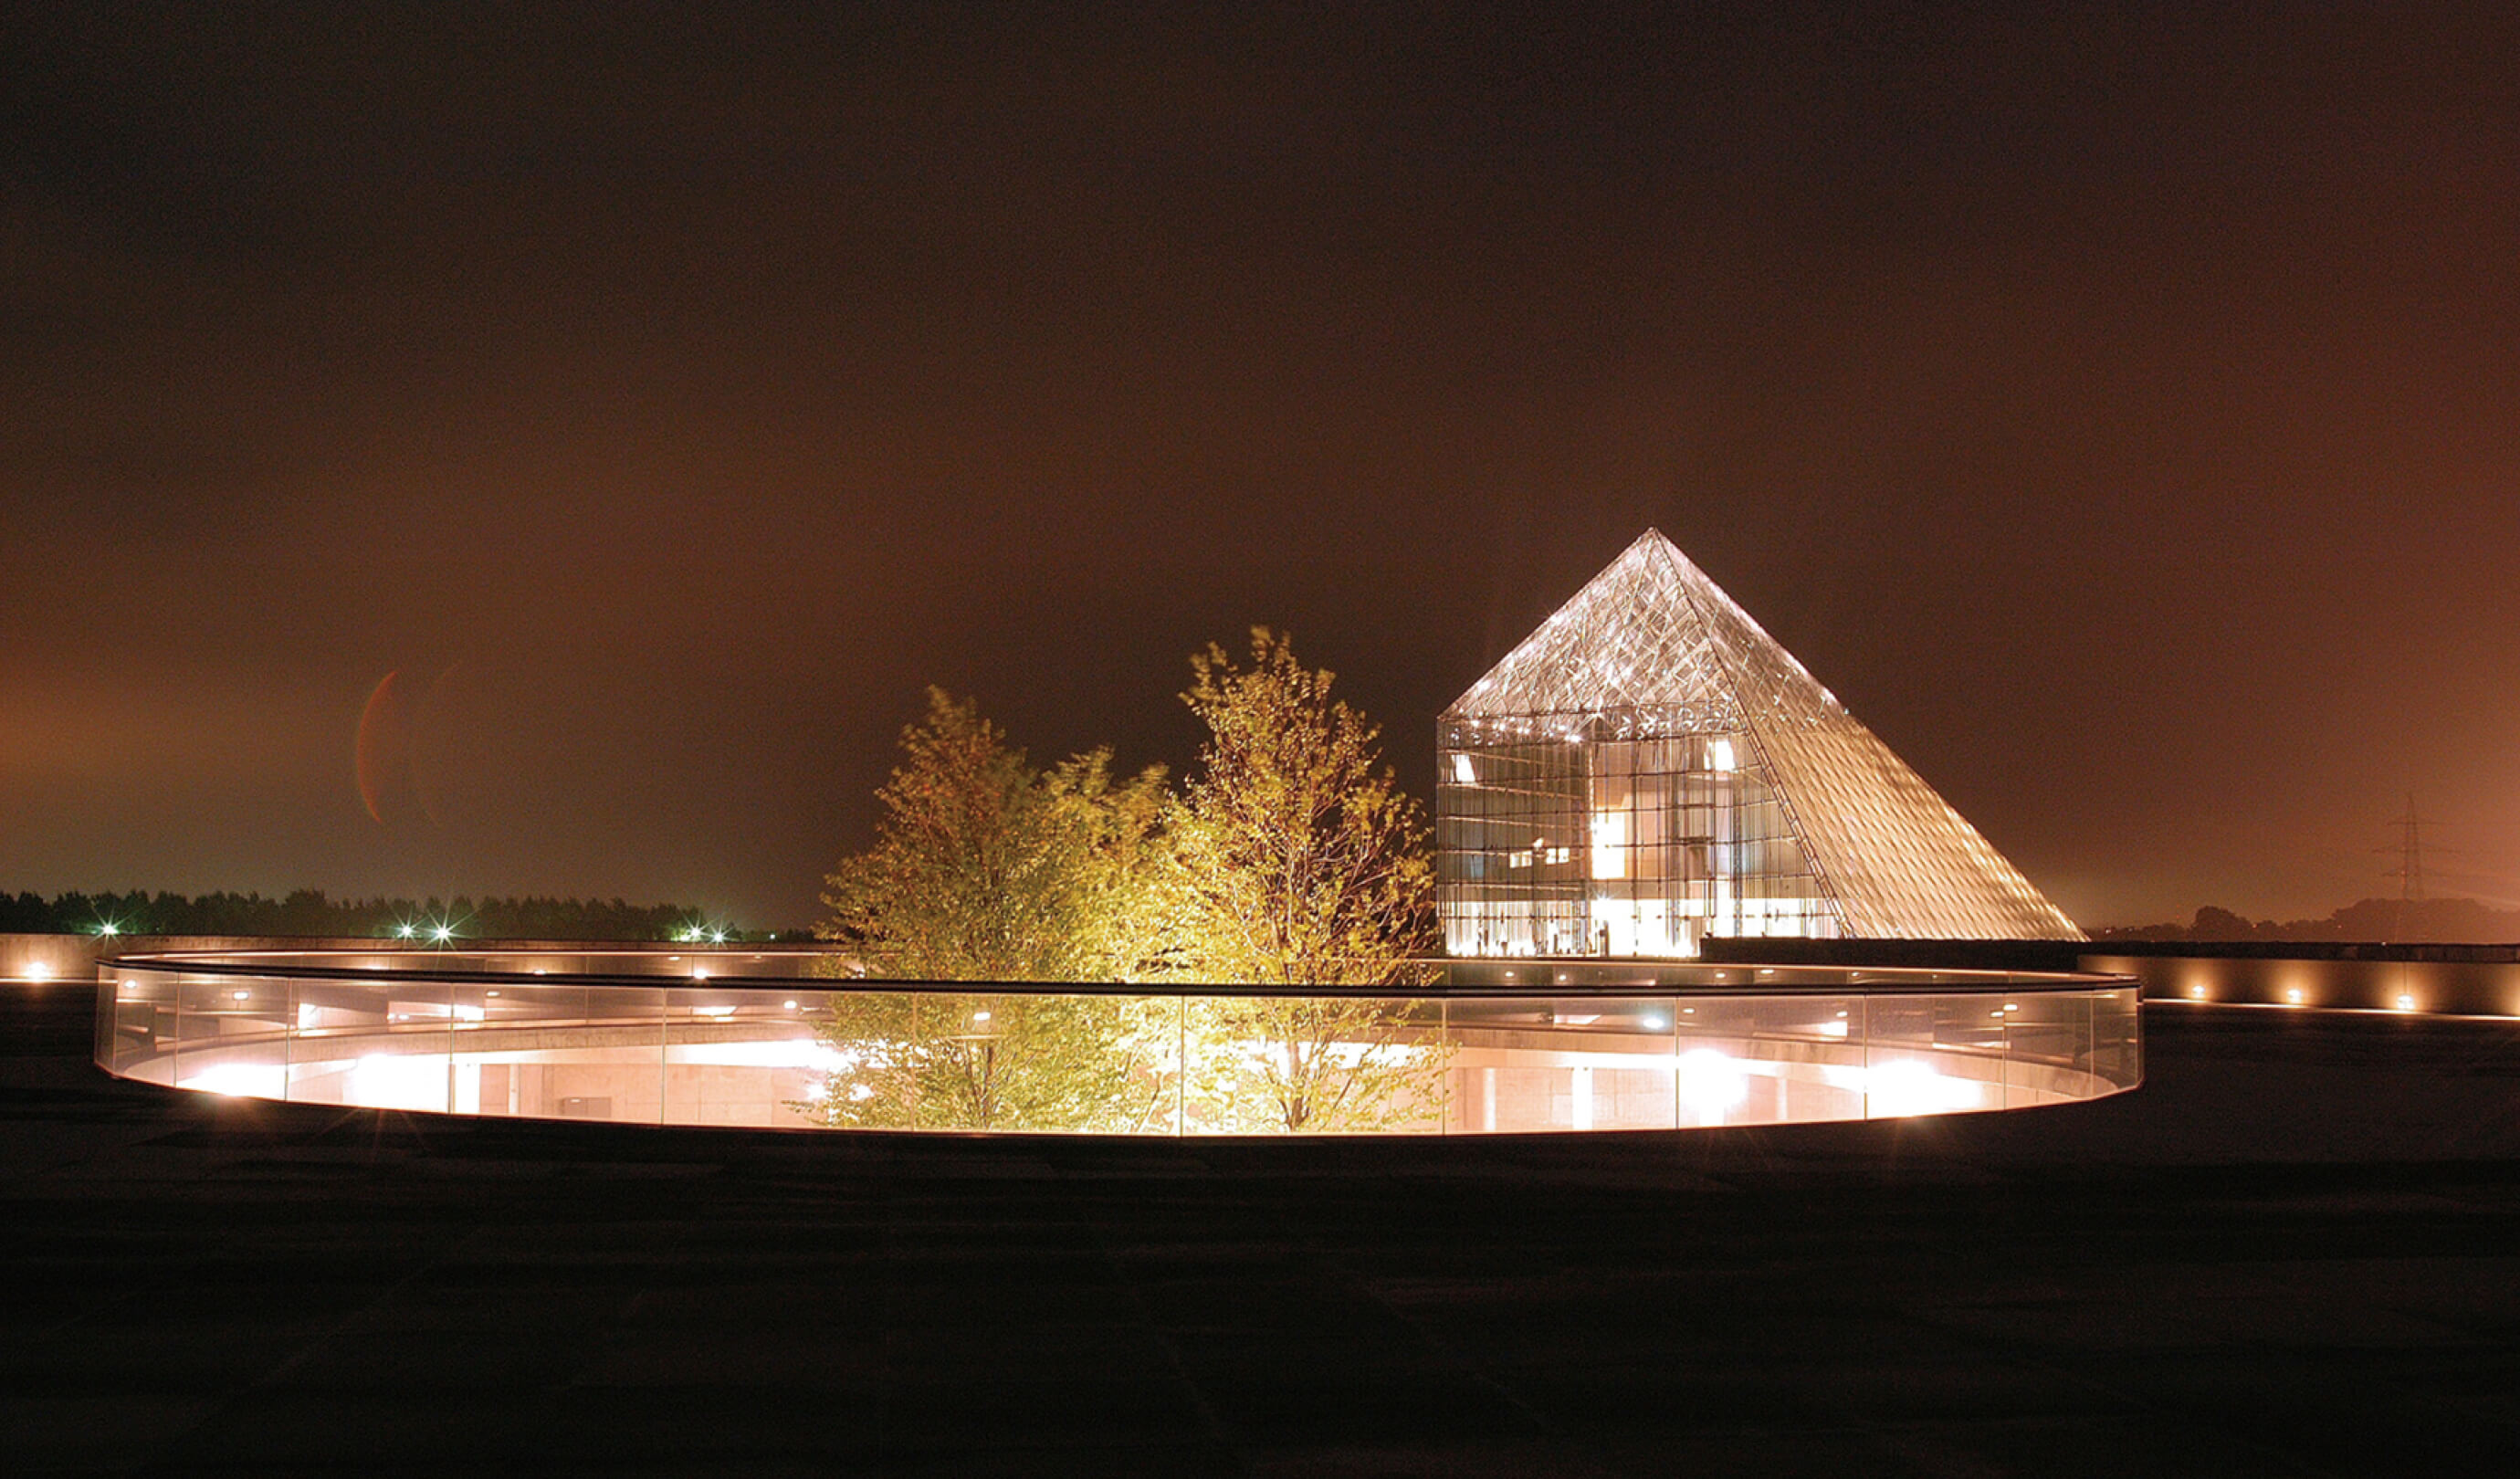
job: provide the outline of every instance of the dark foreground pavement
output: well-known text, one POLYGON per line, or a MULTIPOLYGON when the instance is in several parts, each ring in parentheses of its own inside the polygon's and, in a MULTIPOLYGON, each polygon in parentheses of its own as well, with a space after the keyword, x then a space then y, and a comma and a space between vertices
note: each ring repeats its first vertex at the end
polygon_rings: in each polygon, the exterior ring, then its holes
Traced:
POLYGON ((115 1083, 88 1064, 89 997, 60 986, 7 991, 0 1011, 0 1246, 7 1250, 0 1463, 7 1471, 1118 1474, 2045 1474, 2511 1472, 2520 1467, 2520 1030, 2511 1025, 2176 1008, 2149 1012, 2150 1085, 2101 1105, 1889 1124, 1460 1143, 1153 1143, 889 1139, 480 1122, 226 1101, 115 1083))

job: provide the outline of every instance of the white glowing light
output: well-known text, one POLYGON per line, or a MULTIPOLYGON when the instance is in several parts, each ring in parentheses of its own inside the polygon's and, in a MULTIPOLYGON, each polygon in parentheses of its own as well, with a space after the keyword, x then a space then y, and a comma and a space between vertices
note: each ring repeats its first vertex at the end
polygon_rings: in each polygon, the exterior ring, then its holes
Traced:
POLYGON ((1735 753, 1729 739, 1716 739, 1709 744, 1709 768, 1718 773, 1731 773, 1736 769, 1735 753))
POLYGON ((811 1037, 780 1040, 676 1045, 668 1051, 668 1060, 675 1064, 770 1069, 810 1069, 830 1073, 851 1067, 858 1059, 811 1037))
POLYGON ((1677 1091, 1680 1100, 1694 1112, 1700 1125, 1717 1125, 1746 1098, 1747 1075, 1739 1062, 1715 1049, 1699 1048, 1681 1054, 1676 1063, 1677 1091))
POLYGON ((1453 757, 1454 765, 1454 778, 1458 784, 1466 785, 1476 784, 1476 774, 1470 757, 1466 754, 1457 752, 1453 757))
POLYGON ((2415 1007, 2415 1001, 2411 994, 2401 994, 2396 999, 2397 1009, 2404 1011, 2412 1011, 2415 1007))
POLYGON ((53 966, 47 962, 35 961, 27 964, 23 968, 24 979, 35 982, 49 981, 54 973, 53 966))
POLYGON ((99 934, 105 937, 113 937, 118 935, 119 931, 118 926, 112 922, 107 922, 100 925, 99 934))
POLYGON ((992 1020, 992 1013, 984 1008, 973 1012, 972 1021, 976 1024, 984 1024, 992 1020))
POLYGON ((444 1056, 380 1053, 360 1057, 345 1076, 343 1102, 363 1107, 445 1111, 449 1102, 449 1064, 444 1056))
POLYGON ((453 930, 450 925, 440 924, 432 927, 430 934, 433 941, 442 942, 450 940, 453 936, 453 930))
POLYGON ((395 933, 397 938, 412 938, 416 932, 414 926, 408 923, 404 923, 397 926, 395 933))
POLYGON ((1957 1111, 1982 1107, 1984 1087, 1973 1081, 1947 1077, 1916 1059, 1904 1059, 1873 1067, 1867 1076, 1868 1115, 1874 1118, 1895 1117, 1957 1111))
POLYGON ((224 1063, 209 1067, 181 1080, 177 1087, 224 1096, 277 1098, 286 1097, 287 1069, 277 1064, 224 1063))
POLYGON ((788 1000, 783 1003, 783 1008, 787 1010, 792 1010, 796 1009, 798 1003, 793 1000, 788 1000))
POLYGON ((704 967, 695 967, 691 973, 693 978, 697 980, 707 980, 710 972, 704 967))
POLYGON ((2285 993, 2285 1000, 2290 1005, 2300 1005, 2303 1000, 2303 991, 2299 988, 2288 988, 2285 993))
POLYGON ((232 993, 234 1000, 241 1002, 246 1001, 249 999, 249 992, 246 990, 238 990, 232 993))

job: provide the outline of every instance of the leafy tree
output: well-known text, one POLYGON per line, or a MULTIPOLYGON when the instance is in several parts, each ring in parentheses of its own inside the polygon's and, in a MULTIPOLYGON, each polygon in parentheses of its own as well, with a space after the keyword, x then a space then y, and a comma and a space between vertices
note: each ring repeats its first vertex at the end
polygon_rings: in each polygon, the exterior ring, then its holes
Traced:
MULTIPOLYGON (((1209 730, 1196 772, 1165 814, 1164 922, 1177 968, 1203 981, 1292 987, 1327 985, 1407 988, 1432 978, 1421 959, 1433 942, 1433 877, 1422 812, 1380 760, 1378 728, 1330 694, 1335 675, 1304 667, 1284 636, 1255 627, 1247 668, 1214 645, 1192 658, 1193 684, 1180 695, 1209 730)), ((1381 1128, 1440 1104, 1441 1075, 1450 1053, 1397 1002, 1352 996, 1200 1000, 1190 1013, 1201 1115, 1219 1129, 1344 1130, 1381 1128)))
POLYGON ((1204 1129, 1226 1133, 1360 1132, 1390 1130, 1440 1117, 1446 1069, 1454 1053, 1433 1019, 1416 1014, 1409 1001, 1327 996, 1272 998, 1225 996, 1189 998, 1185 1006, 1187 1115, 1204 1129))
POLYGON ((838 994, 821 1028, 834 1060, 807 1107, 834 1127, 1141 1132, 1168 1124, 1178 1079, 1176 1004, 1168 1000, 1099 996, 975 995, 867 991, 838 994))
POLYGON ((1380 761, 1379 729, 1330 694, 1335 675, 1303 667, 1286 637, 1254 627, 1250 667, 1240 667, 1215 644, 1192 657, 1193 683, 1181 696, 1209 731, 1196 773, 1166 813, 1164 831, 1171 866, 1166 900, 1181 964, 1205 980, 1280 985, 1412 985, 1429 978, 1419 959, 1433 946, 1433 876, 1422 811, 1380 761))
MULTIPOLYGON (((1107 748, 1076 756, 1047 772, 1036 770, 971 703, 931 688, 926 718, 902 733, 903 762, 878 793, 884 810, 875 847, 847 860, 830 876, 824 936, 841 942, 875 977, 970 981, 1115 981, 1139 978, 1155 967, 1146 926, 1151 832, 1163 805, 1161 769, 1115 781, 1107 748)), ((1163 1065, 1179 1055, 1171 1008, 1122 998, 867 993, 842 994, 821 1027, 838 1061, 822 1086, 821 1114, 833 1125, 1126 1130, 1141 1127, 1172 1080, 1163 1065)))
POLYGON ((884 809, 874 848, 846 860, 830 876, 824 936, 845 944, 873 975, 924 980, 1130 980, 1147 970, 1142 903, 1149 861, 1148 834, 1160 811, 1164 774, 1154 767, 1126 782, 1113 781, 1107 748, 1082 754, 1044 774, 970 703, 931 688, 927 717, 902 732, 903 762, 877 794, 884 809))

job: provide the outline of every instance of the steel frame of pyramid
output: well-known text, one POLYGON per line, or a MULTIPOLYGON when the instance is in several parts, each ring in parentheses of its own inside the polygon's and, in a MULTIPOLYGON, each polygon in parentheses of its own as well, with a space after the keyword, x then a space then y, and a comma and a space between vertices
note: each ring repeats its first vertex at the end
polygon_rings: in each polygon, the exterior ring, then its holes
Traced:
POLYGON ((2082 939, 2075 925, 1668 539, 1650 528, 1441 715, 1438 738, 1438 900, 1451 955, 1545 955, 1697 957, 1708 938, 1754 936, 2082 939))

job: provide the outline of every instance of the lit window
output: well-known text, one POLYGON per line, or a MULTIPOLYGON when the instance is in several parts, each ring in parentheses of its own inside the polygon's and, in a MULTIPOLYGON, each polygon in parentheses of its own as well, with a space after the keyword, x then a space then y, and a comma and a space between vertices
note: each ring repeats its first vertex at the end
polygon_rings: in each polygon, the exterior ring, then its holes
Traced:
POLYGON ((1627 839, 1627 819, 1624 813, 1613 811, 1598 811, 1592 818, 1592 876, 1596 879, 1617 879, 1626 877, 1627 866, 1625 843, 1627 839))

